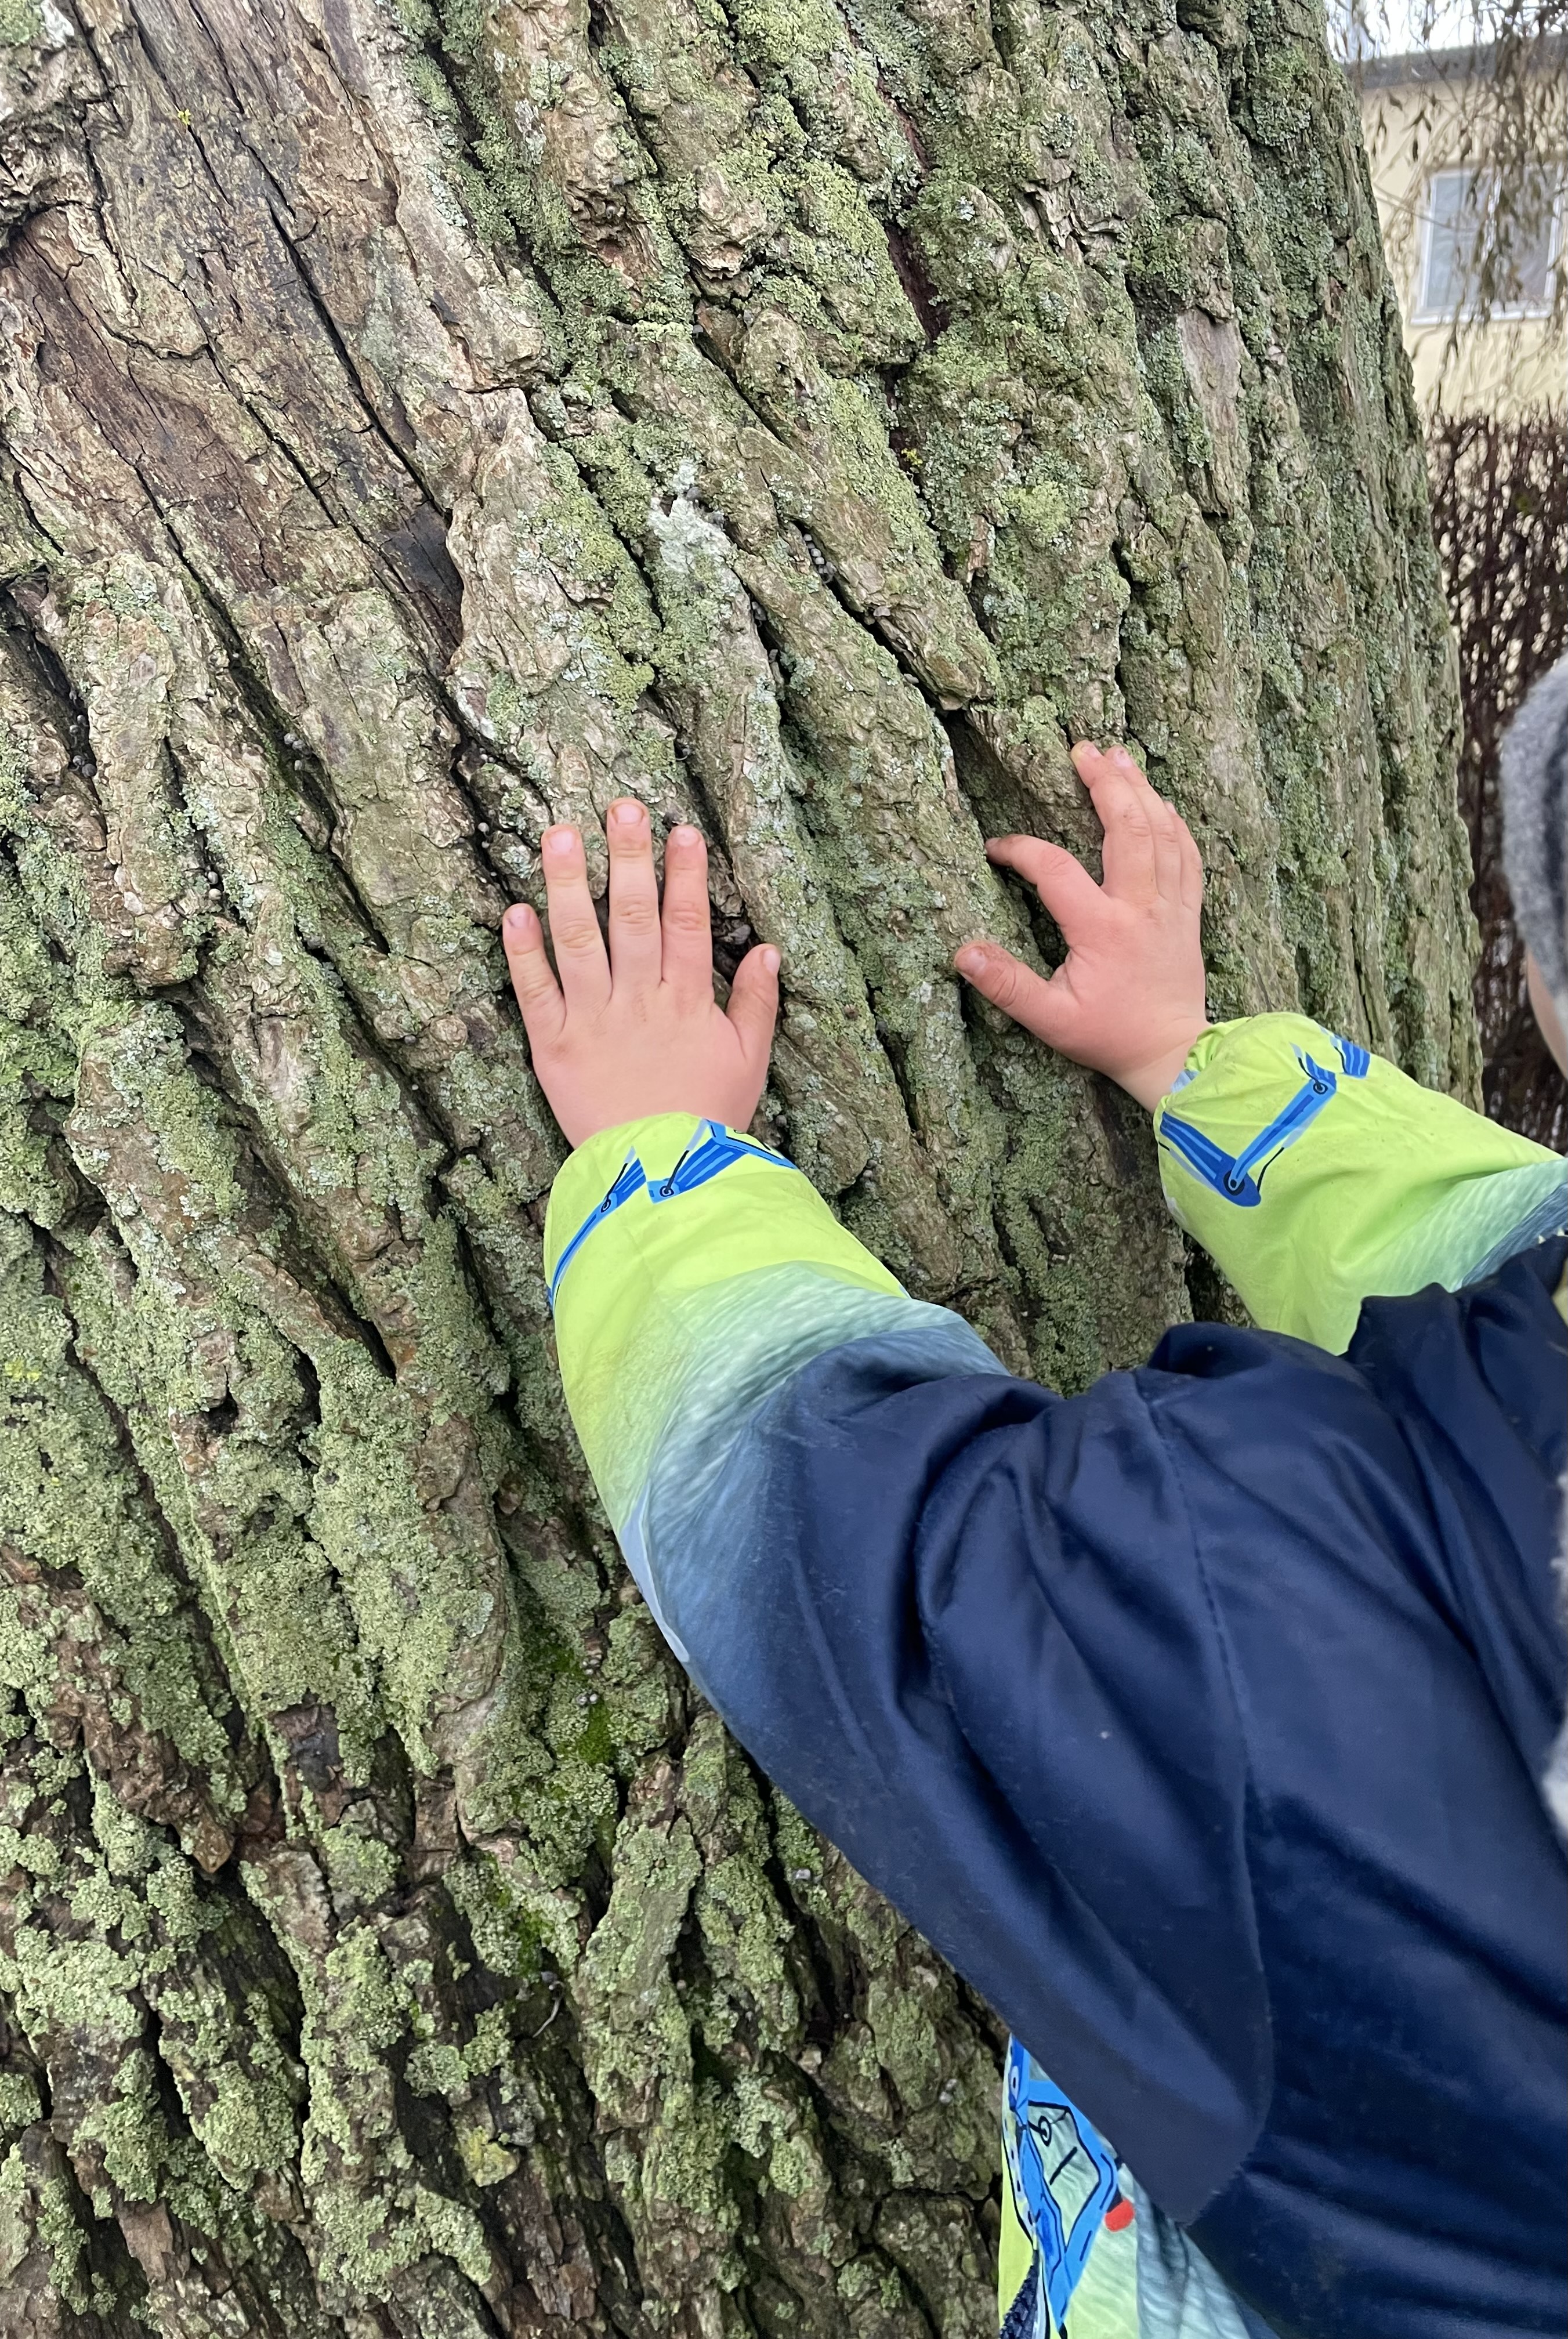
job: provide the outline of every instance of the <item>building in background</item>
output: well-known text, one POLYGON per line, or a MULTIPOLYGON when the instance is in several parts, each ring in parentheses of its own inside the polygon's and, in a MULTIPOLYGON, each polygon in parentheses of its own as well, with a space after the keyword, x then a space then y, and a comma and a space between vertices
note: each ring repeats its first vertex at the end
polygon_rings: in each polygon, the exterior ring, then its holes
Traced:
POLYGON ((1560 275, 1565 266, 1564 155, 1568 153, 1568 42, 1557 36, 1504 58, 1496 44, 1363 58, 1348 68, 1360 94, 1363 126, 1390 265, 1399 293, 1418 398, 1424 408, 1507 417, 1564 406, 1568 374, 1560 275))
POLYGON ((1564 171, 1568 144, 1568 42, 1517 0, 1466 0, 1440 21, 1495 29, 1501 38, 1378 55, 1390 29, 1405 47, 1442 0, 1341 0, 1341 53, 1360 98, 1364 135, 1426 434, 1433 520, 1455 631, 1464 721, 1458 793, 1473 854, 1471 899, 1480 930, 1474 996, 1484 1049, 1484 1103, 1494 1118, 1561 1150, 1568 1144, 1568 1090, 1535 1026, 1526 992, 1524 958, 1502 863, 1498 744, 1532 681, 1568 650, 1568 378, 1564 171))

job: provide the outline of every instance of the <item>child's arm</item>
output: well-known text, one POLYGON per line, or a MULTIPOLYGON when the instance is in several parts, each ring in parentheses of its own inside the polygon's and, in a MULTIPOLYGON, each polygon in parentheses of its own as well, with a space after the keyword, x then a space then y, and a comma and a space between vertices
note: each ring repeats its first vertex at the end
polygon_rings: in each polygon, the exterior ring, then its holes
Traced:
POLYGON ((1156 1113, 1163 1185, 1174 1215, 1218 1262, 1257 1322, 1343 1352, 1353 1336, 1365 1298, 1410 1294, 1434 1282, 1455 1291, 1495 1271, 1510 1256, 1568 1224, 1568 1175, 1562 1159, 1413 1081, 1390 1063, 1300 1015, 1276 1014, 1209 1029, 1197 1041, 1182 1076, 1156 1113))
MULTIPOLYGON (((744 1135, 764 1088, 777 1001, 777 951, 754 948, 737 969, 727 1016, 714 1002, 705 844, 695 828, 676 828, 668 839, 661 913, 646 809, 627 799, 609 808, 610 897, 606 955, 577 832, 557 826, 541 845, 558 982, 535 912, 520 903, 508 911, 502 933, 536 1071, 574 1150, 551 1189, 544 1246, 560 1366, 570 1409, 606 1508, 644 1593, 679 1653, 685 1651, 667 1612, 671 1584, 648 1564, 646 1522, 654 1476, 673 1467, 683 1485, 702 1487, 724 1461, 739 1420, 804 1363, 847 1341, 886 1333, 909 1335, 933 1371, 999 1372, 994 1357, 957 1317, 911 1301, 887 1270, 841 1227, 794 1165, 744 1135)), ((674 1574, 700 1561, 700 1545, 667 1554, 674 1574)))
POLYGON ((1026 2040, 1050 2041, 1050 2067, 1174 2215, 1193 2215, 1248 2148, 1268 2097, 1268 2029, 1243 1848, 1246 1756, 1177 1470, 1139 1380, 1119 1374, 1070 1402, 1008 1377, 962 1318, 910 1299, 786 1162, 743 1136, 765 1071, 774 970, 744 962, 727 1020, 713 1006, 701 840, 689 831, 670 839, 661 938, 646 814, 613 807, 607 961, 575 833, 551 831, 543 851, 559 987, 531 911, 509 912, 504 936, 541 1081, 577 1150, 556 1180, 545 1237, 560 1362, 573 1418, 625 1554, 671 1643, 731 1728, 808 1817, 955 1962, 1026 2040))
POLYGON ((1217 1260, 1258 1322, 1339 1352, 1349 1343, 1364 1298, 1411 1293, 1434 1281, 1454 1290, 1485 1275, 1530 1241, 1564 1228, 1568 1183, 1562 1160, 1408 1078, 1390 1063, 1299 1014, 1274 1014, 1209 1027, 1199 937, 1201 865, 1187 829, 1120 749, 1076 755, 1105 827, 1105 886, 1097 886, 1070 854, 1029 837, 1000 839, 991 855, 1032 881, 1070 945, 1066 963, 1047 982, 989 942, 965 946, 957 964, 982 992, 1060 1051, 1109 1074, 1154 1113, 1165 1193, 1175 1216, 1217 1260))

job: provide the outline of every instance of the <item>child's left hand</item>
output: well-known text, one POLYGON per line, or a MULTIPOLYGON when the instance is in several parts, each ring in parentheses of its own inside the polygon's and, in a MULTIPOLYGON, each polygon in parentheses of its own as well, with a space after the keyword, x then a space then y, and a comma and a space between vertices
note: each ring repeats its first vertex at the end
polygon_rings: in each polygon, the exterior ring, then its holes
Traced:
POLYGON ((715 1002, 705 844, 695 828, 676 827, 667 839, 662 916, 646 808, 630 798, 611 804, 605 823, 610 865, 607 957, 588 883, 584 849, 576 827, 557 825, 544 834, 541 854, 557 973, 551 971, 539 919, 526 903, 508 910, 501 934, 536 1072, 558 1123, 574 1148, 605 1129, 656 1114, 683 1110, 744 1130, 754 1116, 764 1084, 778 1003, 779 952, 770 947, 751 950, 735 972, 727 1014, 715 1002))
POLYGON ((955 955, 960 972, 994 1003, 1058 1051, 1111 1077, 1151 1112, 1179 1074, 1193 1043, 1208 1024, 1200 932, 1203 873, 1198 849, 1179 814, 1155 793, 1126 748, 1080 745, 1071 751, 1074 765, 1090 794, 1103 827, 1103 883, 1098 885, 1070 852, 1042 840, 1016 835, 991 841, 987 855, 1031 882, 1069 944, 1067 961, 1046 981, 994 942, 971 942, 955 955))

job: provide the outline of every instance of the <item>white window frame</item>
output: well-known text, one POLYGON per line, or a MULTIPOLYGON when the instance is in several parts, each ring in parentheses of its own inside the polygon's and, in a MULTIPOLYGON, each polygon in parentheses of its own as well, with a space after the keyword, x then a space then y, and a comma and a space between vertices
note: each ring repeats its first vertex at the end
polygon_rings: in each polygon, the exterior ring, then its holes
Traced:
MULTIPOLYGON (((1434 188, 1439 178, 1460 177, 1472 181, 1482 176, 1496 176, 1494 164, 1439 164, 1427 171, 1425 181, 1415 301, 1411 321, 1424 325, 1469 321, 1475 312, 1467 305, 1456 311, 1431 305, 1427 297, 1435 218, 1434 188)), ((1568 192, 1563 163, 1543 162, 1542 168, 1557 170, 1558 181, 1553 209, 1544 291, 1541 301, 1494 307, 1488 313, 1486 323, 1533 320, 1550 316, 1554 303, 1556 274, 1564 259, 1564 228, 1568 192)))

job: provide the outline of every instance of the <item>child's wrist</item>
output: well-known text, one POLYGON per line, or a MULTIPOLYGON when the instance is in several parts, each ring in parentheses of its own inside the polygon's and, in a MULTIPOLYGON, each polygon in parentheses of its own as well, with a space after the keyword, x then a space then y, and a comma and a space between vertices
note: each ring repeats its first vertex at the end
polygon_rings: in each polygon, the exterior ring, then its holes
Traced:
POLYGON ((1183 1071, 1194 1046, 1209 1027, 1207 1016, 1194 1027, 1170 1041, 1139 1065, 1129 1068, 1116 1075, 1119 1084, 1151 1114, 1155 1113, 1183 1071))

